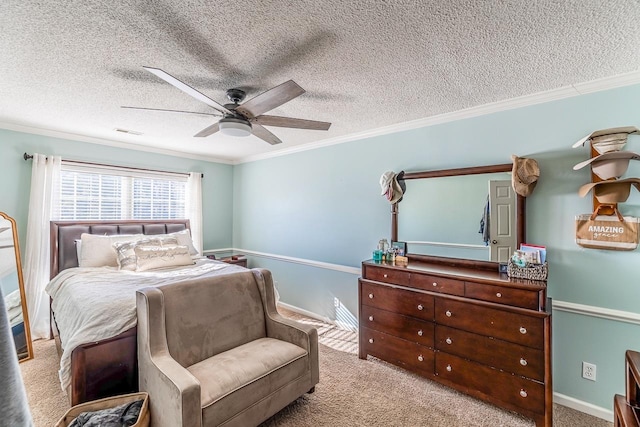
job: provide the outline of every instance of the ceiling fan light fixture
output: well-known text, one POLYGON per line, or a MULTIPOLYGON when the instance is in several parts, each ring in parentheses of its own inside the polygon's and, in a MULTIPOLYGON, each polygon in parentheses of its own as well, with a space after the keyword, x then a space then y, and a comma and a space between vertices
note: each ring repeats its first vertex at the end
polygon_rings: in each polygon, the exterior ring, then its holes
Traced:
POLYGON ((251 135, 252 131, 252 126, 248 121, 240 119, 232 118, 224 118, 219 121, 220 132, 226 135, 236 137, 245 137, 251 135))

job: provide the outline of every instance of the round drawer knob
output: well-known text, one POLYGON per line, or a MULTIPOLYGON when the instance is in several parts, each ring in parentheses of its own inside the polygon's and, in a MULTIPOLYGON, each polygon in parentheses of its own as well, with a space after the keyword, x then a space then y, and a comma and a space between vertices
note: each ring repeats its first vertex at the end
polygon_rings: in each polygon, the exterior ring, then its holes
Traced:
POLYGON ((424 361, 424 357, 421 355, 419 355, 417 359, 421 362, 424 361))
POLYGON ((446 369, 449 373, 450 371, 451 373, 452 369, 451 365, 447 365, 446 369))
POLYGON ((452 315, 451 311, 447 310, 445 313, 445 314, 447 317, 451 317, 452 315))
POLYGON ((374 343, 374 339, 372 338, 371 337, 368 341, 370 342, 368 343, 372 343, 370 344, 374 343))
POLYGON ((449 338, 446 338, 445 342, 450 345, 452 344, 452 339, 448 337, 449 338))
POLYGON ((417 332, 418 336, 423 336, 423 330, 420 330, 417 332))
POLYGON ((519 327, 521 328, 519 330, 521 334, 525 334, 527 333, 527 329, 523 327, 519 327))
POLYGON ((525 398, 529 395, 528 394, 523 388, 519 393, 521 397, 525 398))
POLYGON ((371 293, 367 296, 371 299, 375 298, 373 297, 375 296, 371 293))
POLYGON ((438 286, 437 282, 433 282, 432 285, 433 287, 437 287, 438 286))
POLYGON ((388 278, 388 275, 386 274, 383 275, 384 278, 388 278))
POLYGON ((523 366, 527 366, 528 363, 526 359, 522 358, 520 360, 520 364, 523 366))
POLYGON ((424 306, 422 304, 418 304, 417 309, 421 311, 424 310, 424 306))
POLYGON ((369 316, 369 321, 373 321, 374 320, 374 316, 369 316))
POLYGON ((501 298, 502 296, 502 295, 499 291, 497 294, 496 292, 496 297, 501 298))

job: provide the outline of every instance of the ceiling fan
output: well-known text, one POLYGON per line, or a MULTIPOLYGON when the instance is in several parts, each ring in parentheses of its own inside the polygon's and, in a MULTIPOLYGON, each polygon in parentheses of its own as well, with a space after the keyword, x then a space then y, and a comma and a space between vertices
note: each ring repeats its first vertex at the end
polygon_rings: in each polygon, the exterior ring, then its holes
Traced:
POLYGON ((278 144, 283 142, 263 126, 270 126, 317 130, 328 130, 331 123, 318 121, 267 115, 263 114, 303 94, 306 91, 292 80, 283 83, 243 103, 246 93, 240 89, 229 89, 226 93, 230 103, 221 105, 190 86, 160 69, 151 67, 142 67, 163 80, 216 110, 216 113, 201 113, 186 111, 123 106, 122 108, 210 115, 222 117, 219 121, 198 132, 194 137, 206 137, 219 131, 230 136, 248 136, 252 134, 261 139, 271 144, 278 144))

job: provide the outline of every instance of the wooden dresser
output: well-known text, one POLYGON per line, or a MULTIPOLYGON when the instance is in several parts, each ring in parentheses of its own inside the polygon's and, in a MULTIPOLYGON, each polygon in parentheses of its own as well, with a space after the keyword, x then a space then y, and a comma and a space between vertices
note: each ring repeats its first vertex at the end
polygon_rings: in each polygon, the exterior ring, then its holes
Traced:
POLYGON ((552 426, 551 337, 551 305, 546 296, 546 282, 512 279, 496 271, 412 261, 406 266, 396 266, 382 262, 364 261, 362 265, 362 277, 359 281, 359 356, 362 360, 371 355, 483 400, 534 419, 537 426, 552 426))

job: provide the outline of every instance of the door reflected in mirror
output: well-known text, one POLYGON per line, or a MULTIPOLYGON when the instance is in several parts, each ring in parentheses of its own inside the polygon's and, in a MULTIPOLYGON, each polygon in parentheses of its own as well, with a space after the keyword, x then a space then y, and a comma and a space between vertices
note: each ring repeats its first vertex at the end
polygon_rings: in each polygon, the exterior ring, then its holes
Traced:
POLYGON ((4 297, 4 303, 12 334, 17 355, 19 361, 30 360, 33 356, 29 324, 22 272, 17 229, 15 220, 0 211, 0 288, 4 297))

